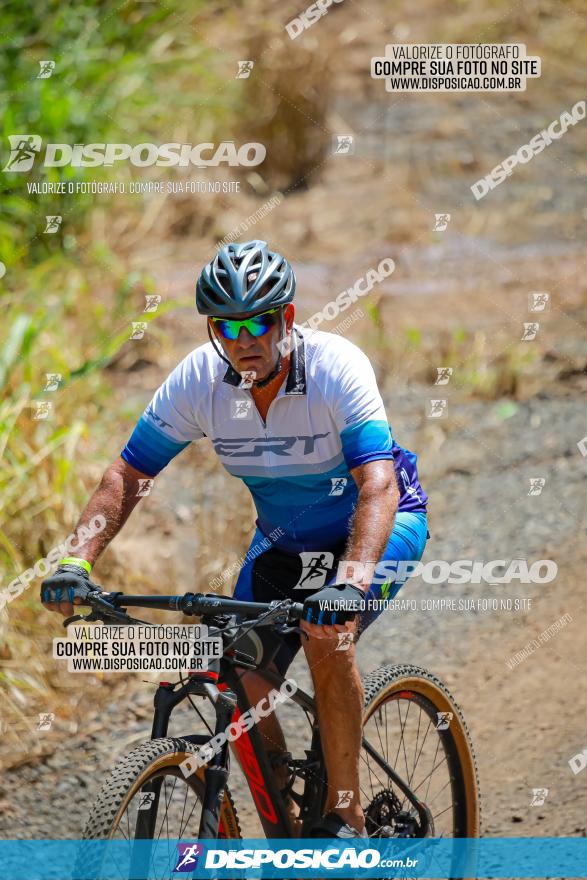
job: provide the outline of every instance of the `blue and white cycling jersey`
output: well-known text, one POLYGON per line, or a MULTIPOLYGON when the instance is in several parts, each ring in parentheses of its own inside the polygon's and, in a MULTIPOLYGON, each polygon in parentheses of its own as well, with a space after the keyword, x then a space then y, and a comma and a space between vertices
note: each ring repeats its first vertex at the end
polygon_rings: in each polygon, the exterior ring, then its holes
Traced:
POLYGON ((288 552, 311 551, 333 546, 346 538, 359 491, 349 470, 372 460, 393 458, 400 492, 399 511, 426 511, 427 498, 418 480, 415 455, 394 441, 370 361, 360 349, 341 336, 319 331, 307 333, 294 326, 300 343, 292 348, 290 370, 263 422, 249 391, 240 386, 240 376, 220 359, 210 342, 190 352, 167 377, 144 412, 122 453, 125 462, 152 478, 192 441, 208 437, 227 472, 243 480, 252 494, 257 511, 259 528, 266 536, 278 528, 284 532, 274 543, 288 552))

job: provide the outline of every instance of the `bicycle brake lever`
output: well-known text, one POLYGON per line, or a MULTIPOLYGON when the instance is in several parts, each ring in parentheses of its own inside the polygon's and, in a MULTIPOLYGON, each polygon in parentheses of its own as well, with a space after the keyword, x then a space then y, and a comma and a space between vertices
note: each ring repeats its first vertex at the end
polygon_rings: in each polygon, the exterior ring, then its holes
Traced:
POLYGON ((64 620, 62 624, 65 629, 68 625, 76 621, 92 622, 99 619, 95 616, 93 611, 88 615, 74 615, 69 617, 64 620))
POLYGON ((285 635, 291 633, 298 633, 306 637, 306 639, 309 639, 309 635, 304 630, 297 626, 292 626, 285 625, 277 629, 280 633, 285 635))
POLYGON ((98 607, 93 607, 89 615, 74 615, 65 619, 62 624, 65 628, 71 623, 77 621, 91 622, 103 620, 107 624, 111 622, 115 622, 124 624, 139 623, 144 623, 130 617, 125 611, 119 611, 112 606, 108 601, 101 599, 97 594, 92 597, 93 605, 98 607))

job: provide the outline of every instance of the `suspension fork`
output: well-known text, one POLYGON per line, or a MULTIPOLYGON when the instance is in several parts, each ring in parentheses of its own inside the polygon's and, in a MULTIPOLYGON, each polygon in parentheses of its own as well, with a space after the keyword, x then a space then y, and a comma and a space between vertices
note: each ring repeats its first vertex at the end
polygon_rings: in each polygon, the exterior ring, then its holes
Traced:
MULTIPOLYGON (((154 696, 154 714, 151 735, 152 739, 167 737, 172 710, 190 694, 208 697, 215 708, 216 718, 214 736, 224 732, 230 723, 236 702, 236 698, 230 690, 219 691, 215 684, 219 673, 210 665, 209 671, 192 675, 186 684, 176 689, 171 683, 161 682, 154 696)), ((228 746, 226 741, 217 754, 215 754, 204 773, 205 788, 200 825, 200 837, 217 838, 221 805, 228 776, 228 746)), ((135 828, 135 839, 151 839, 154 833, 161 789, 163 779, 159 778, 151 781, 140 790, 144 793, 154 794, 150 809, 138 812, 135 828)))

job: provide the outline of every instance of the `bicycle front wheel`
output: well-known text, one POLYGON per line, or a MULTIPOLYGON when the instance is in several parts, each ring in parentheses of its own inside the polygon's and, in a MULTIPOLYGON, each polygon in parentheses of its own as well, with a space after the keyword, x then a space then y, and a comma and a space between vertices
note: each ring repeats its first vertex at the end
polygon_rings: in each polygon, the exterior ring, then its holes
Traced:
MULTIPOLYGON (((83 833, 83 840, 114 840, 126 842, 129 858, 133 858, 133 843, 137 840, 149 840, 153 843, 147 847, 150 867, 163 857, 172 860, 178 855, 170 850, 167 840, 197 839, 205 784, 203 767, 186 779, 179 765, 196 752, 197 746, 185 739, 163 738, 145 742, 122 758, 102 787, 92 808, 83 833)), ((241 838, 241 833, 235 807, 227 787, 220 811, 219 838, 241 838)), ((171 864, 166 878, 174 868, 171 864)))

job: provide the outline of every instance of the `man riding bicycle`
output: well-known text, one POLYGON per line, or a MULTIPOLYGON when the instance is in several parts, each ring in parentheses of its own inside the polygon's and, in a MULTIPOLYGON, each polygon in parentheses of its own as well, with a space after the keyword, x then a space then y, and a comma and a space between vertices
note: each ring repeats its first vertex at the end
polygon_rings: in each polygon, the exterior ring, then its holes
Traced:
MULTIPOLYGON (((393 439, 371 364, 362 350, 338 335, 305 330, 294 323, 295 276, 288 261, 259 240, 224 246, 200 274, 196 290, 197 311, 206 316, 210 342, 193 350, 178 365, 153 396, 118 460, 108 468, 79 521, 83 525, 99 513, 107 518, 107 529, 89 539, 78 557, 62 560, 55 574, 43 583, 42 597, 47 607, 70 616, 97 558, 121 528, 139 499, 134 490, 138 479, 152 479, 192 441, 208 436, 227 471, 243 480, 253 496, 258 516, 257 528, 235 585, 234 598, 261 602, 289 598, 304 602, 303 639, 295 632, 284 636, 260 631, 262 647, 283 676, 302 644, 313 678, 328 779, 328 796, 322 821, 315 831, 317 837, 352 837, 365 835, 359 788, 359 763, 363 693, 354 650, 358 637, 381 612, 383 604, 372 600, 393 597, 403 582, 399 576, 392 589, 367 575, 377 561, 419 561, 427 540, 426 497, 418 480, 415 455, 399 446, 393 439), (353 581, 337 582, 336 569, 344 561, 358 563, 353 581), (339 793, 345 793, 344 805, 339 805, 339 793)), ((274 713, 259 721, 259 729, 276 757, 276 774, 286 743, 274 713)), ((243 678, 252 705, 264 698, 271 686, 251 670, 243 678)))

